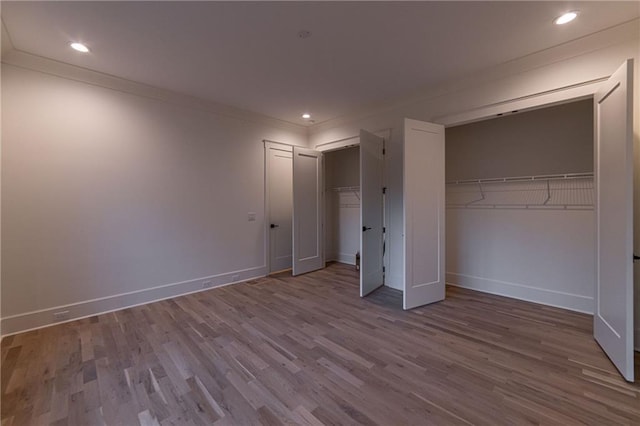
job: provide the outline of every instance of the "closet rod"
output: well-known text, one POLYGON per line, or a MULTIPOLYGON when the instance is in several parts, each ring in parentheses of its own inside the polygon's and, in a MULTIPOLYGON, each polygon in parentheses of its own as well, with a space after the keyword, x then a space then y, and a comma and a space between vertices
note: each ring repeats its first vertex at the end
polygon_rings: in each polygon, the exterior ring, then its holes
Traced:
POLYGON ((520 210, 593 210, 593 204, 447 204, 446 209, 467 209, 486 210, 497 209, 520 210))
POLYGON ((340 192, 344 192, 359 191, 361 187, 357 186, 348 186, 346 187, 336 187, 332 188, 333 191, 340 192))
POLYGON ((533 176, 508 177, 498 178, 473 179, 449 181, 445 184, 467 184, 490 183, 513 182, 538 181, 543 180, 564 180, 586 178, 594 178, 594 173, 575 173, 573 174, 541 175, 533 176))

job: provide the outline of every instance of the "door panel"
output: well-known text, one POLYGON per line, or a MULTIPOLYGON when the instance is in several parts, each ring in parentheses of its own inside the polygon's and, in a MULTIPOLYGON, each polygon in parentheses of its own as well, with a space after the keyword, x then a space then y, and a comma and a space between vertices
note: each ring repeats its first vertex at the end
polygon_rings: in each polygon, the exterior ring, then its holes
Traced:
POLYGON ((298 147, 294 147, 293 152, 293 276, 323 268, 324 264, 322 218, 323 201, 322 197, 323 191, 322 154, 317 151, 298 147))
POLYGON ((445 296, 445 253, 444 249, 445 235, 445 221, 444 126, 413 120, 405 119, 404 138, 404 257, 405 262, 403 296, 403 307, 407 309, 443 300, 445 296))
POLYGON ((594 329, 594 337, 627 381, 634 381, 633 350, 633 152, 632 129, 632 87, 633 65, 629 59, 623 66, 618 69, 595 95, 596 174, 596 236, 596 283, 594 329))
POLYGON ((292 153, 290 147, 277 148, 269 147, 267 153, 268 181, 269 229, 270 252, 269 271, 274 272, 292 268, 292 204, 293 192, 292 181, 292 153))
POLYGON ((382 193, 383 183, 383 139, 366 131, 360 130, 360 192, 361 196, 360 223, 361 230, 360 247, 361 260, 360 271, 360 295, 362 298, 384 284, 383 268, 383 197, 382 193))

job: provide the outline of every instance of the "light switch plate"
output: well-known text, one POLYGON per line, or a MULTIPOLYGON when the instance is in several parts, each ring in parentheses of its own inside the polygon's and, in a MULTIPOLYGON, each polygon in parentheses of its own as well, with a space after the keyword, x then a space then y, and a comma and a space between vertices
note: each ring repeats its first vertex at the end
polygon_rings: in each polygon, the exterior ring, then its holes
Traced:
POLYGON ((249 212, 248 215, 248 221, 256 221, 256 213, 254 212, 249 212))

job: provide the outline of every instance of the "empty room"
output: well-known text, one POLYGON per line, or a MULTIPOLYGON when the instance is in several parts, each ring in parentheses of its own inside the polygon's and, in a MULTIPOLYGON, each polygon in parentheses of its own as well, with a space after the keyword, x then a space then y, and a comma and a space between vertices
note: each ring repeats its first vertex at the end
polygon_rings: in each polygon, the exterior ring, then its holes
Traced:
POLYGON ((640 29, 639 1, 220 2, 158 1, 1 1, 2 18, 0 220, 0 417, 2 425, 504 425, 541 424, 640 425, 640 29))

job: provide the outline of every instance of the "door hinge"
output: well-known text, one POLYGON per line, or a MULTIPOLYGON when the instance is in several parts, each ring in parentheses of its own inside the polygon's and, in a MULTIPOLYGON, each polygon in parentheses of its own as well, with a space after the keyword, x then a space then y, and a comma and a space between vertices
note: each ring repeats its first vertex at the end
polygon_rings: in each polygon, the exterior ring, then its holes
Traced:
POLYGON ((386 189, 388 188, 384 187, 382 189, 382 193, 385 194, 386 194, 386 189))
POLYGON ((382 155, 385 155, 386 154, 386 150, 384 147, 382 150, 382 155))
POLYGON ((386 227, 383 227, 382 229, 383 233, 386 233, 386 227))
POLYGON ((386 272, 386 267, 384 266, 383 265, 382 270, 383 273, 386 272))

